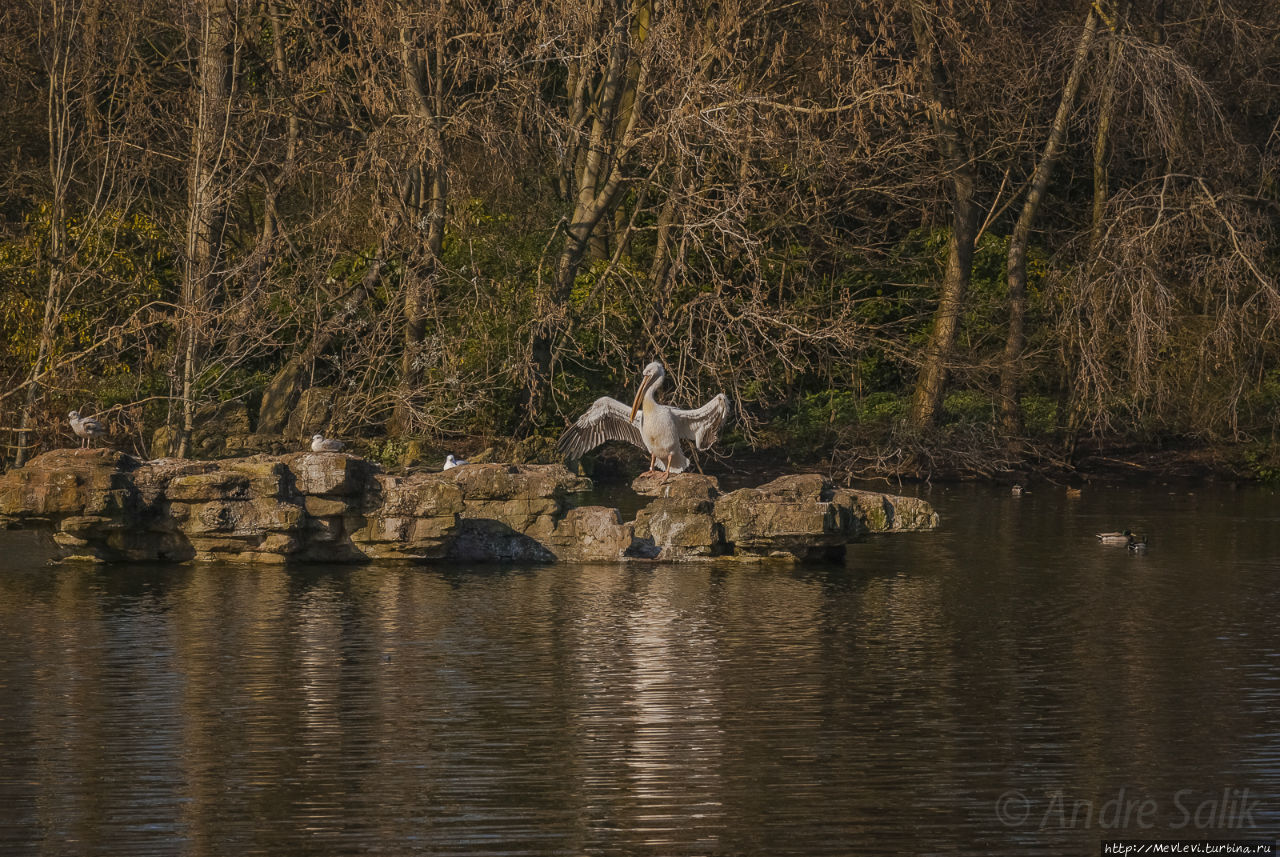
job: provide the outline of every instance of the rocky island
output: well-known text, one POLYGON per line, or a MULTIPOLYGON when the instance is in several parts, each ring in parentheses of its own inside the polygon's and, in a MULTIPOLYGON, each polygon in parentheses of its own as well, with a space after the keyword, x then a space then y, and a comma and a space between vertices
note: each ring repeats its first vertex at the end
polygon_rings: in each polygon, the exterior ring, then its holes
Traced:
POLYGON ((338 453, 295 453, 206 461, 175 459, 144 461, 110 450, 55 450, 0 476, 0 525, 48 525, 68 557, 100 561, 366 562, 375 560, 432 561, 580 561, 839 558, 848 544, 870 533, 930 530, 939 516, 921 499, 837 488, 815 473, 786 476, 757 487, 721 492, 716 478, 685 473, 663 482, 641 477, 632 484, 637 492, 655 497, 628 522, 617 509, 574 502, 593 485, 560 465, 475 464, 444 471, 390 475, 362 457, 338 453))

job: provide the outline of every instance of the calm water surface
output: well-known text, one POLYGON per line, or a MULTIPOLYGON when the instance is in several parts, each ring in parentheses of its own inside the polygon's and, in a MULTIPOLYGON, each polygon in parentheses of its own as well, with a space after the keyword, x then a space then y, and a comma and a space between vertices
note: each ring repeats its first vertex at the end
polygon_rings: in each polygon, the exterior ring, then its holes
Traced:
POLYGON ((992 488, 936 486, 928 495, 944 517, 938 533, 881 537, 854 547, 843 566, 611 565, 499 568, 47 567, 31 534, 0 532, 0 854, 370 854, 615 855, 1092 854, 1101 837, 1280 836, 1280 498, 1265 489, 1094 488, 1075 501, 1050 488, 1016 499, 992 488), (1146 556, 1097 545, 1092 532, 1130 527, 1152 533, 1146 556))

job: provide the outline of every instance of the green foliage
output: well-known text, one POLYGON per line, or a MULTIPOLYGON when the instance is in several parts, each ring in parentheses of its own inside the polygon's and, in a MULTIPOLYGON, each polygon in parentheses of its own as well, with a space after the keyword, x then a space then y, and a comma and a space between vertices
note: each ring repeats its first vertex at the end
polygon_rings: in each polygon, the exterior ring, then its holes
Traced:
POLYGON ((910 404, 909 398, 892 392, 876 392, 861 396, 849 389, 833 389, 812 393, 802 397, 785 423, 786 434, 796 440, 812 444, 823 444, 852 427, 865 427, 883 430, 907 414, 910 404))
POLYGON ((949 421, 963 424, 982 425, 994 423, 996 417, 996 409, 993 400, 988 396, 974 390, 957 390, 945 396, 942 409, 949 421))
POLYGON ((410 451, 410 443, 407 438, 397 437, 387 437, 369 441, 367 452, 367 456, 377 462, 386 469, 396 468, 402 465, 410 451))
POLYGON ((1247 471, 1255 478, 1262 482, 1270 484, 1280 484, 1280 446, 1273 444, 1262 444, 1254 448, 1246 450, 1241 456, 1247 471))
POLYGON ((804 396, 798 403, 794 413, 788 421, 788 429, 795 438, 807 440, 818 440, 831 431, 833 427, 847 425, 856 421, 858 417, 858 403, 852 391, 846 390, 826 390, 804 396))
POLYGON ((139 388, 146 384, 147 378, 139 379, 128 364, 116 364, 104 367, 104 371, 95 380, 92 392, 93 399, 102 407, 127 404, 137 399, 139 388))
POLYGON ((1027 394, 1021 397, 1020 403, 1024 425, 1028 433, 1034 436, 1048 436, 1053 434, 1059 429, 1058 414, 1058 405, 1056 401, 1048 397, 1034 394, 1027 394))
POLYGON ((569 302, 569 309, 576 322, 574 343, 580 356, 589 364, 608 365, 609 339, 631 342, 641 341, 643 324, 639 306, 616 293, 617 285, 621 280, 642 277, 643 273, 633 267, 629 258, 624 258, 612 267, 607 262, 599 261, 582 268, 576 278, 569 302))
MULTIPOLYGON (((60 312, 52 354, 55 361, 63 354, 85 350, 100 342, 114 326, 123 324, 146 303, 173 298, 178 276, 167 235, 156 221, 141 212, 110 211, 89 222, 77 214, 63 224, 70 251, 61 276, 60 312)), ((24 230, 0 246, 0 354, 6 362, 32 363, 37 353, 51 274, 49 248, 52 226, 50 204, 42 204, 25 217, 24 230)), ((81 362, 81 368, 102 378, 130 371, 125 362, 131 355, 116 349, 101 349, 93 358, 81 362)))
POLYGON ((1252 421, 1261 425, 1270 424, 1273 431, 1280 422, 1280 369, 1270 369, 1265 372, 1255 388, 1245 394, 1244 411, 1252 417, 1252 421))
POLYGON ((908 413, 911 404, 909 396, 897 394, 890 392, 871 393, 863 399, 859 412, 860 421, 866 423, 877 423, 886 424, 903 419, 908 413))

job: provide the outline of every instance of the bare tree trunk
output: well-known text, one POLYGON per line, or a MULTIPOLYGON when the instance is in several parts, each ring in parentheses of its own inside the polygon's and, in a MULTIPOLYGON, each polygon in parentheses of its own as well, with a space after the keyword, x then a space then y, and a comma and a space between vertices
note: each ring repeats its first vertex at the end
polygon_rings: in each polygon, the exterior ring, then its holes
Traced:
MULTIPOLYGON (((296 108, 291 104, 288 110, 286 138, 283 162, 278 173, 264 181, 263 219, 261 231, 261 246, 264 252, 261 262, 264 271, 270 262, 272 245, 279 230, 279 216, 277 202, 288 178, 293 171, 296 159, 300 129, 300 122, 296 108)), ((272 61, 275 77, 283 91, 292 93, 289 68, 284 49, 285 22, 277 0, 269 0, 267 8, 272 34, 272 61)))
POLYGON ((217 253, 217 221, 220 195, 214 187, 219 166, 225 155, 220 149, 225 137, 229 93, 227 52, 232 36, 232 23, 226 0, 199 0, 200 33, 198 39, 197 104, 189 176, 185 269, 182 296, 185 326, 183 348, 182 397, 182 427, 179 435, 178 456, 185 457, 188 452, 196 412, 195 391, 201 326, 211 288, 217 253))
POLYGON ((669 194, 660 211, 656 224, 654 253, 649 269, 648 279, 650 290, 655 294, 661 294, 665 291, 673 264, 672 251, 672 234, 675 218, 675 200, 674 193, 669 194))
POLYGON ((257 433, 262 434, 279 434, 283 432, 303 390, 310 367, 347 329, 358 306, 377 285, 385 264, 383 251, 379 250, 369 264, 361 281, 343 292, 330 297, 327 303, 338 309, 314 334, 305 348, 295 352, 265 387, 258 416, 257 433))
MULTIPOLYGON (((404 299, 405 326, 402 365, 402 383, 408 391, 416 386, 421 375, 420 359, 430 308, 434 305, 446 224, 448 188, 446 156, 443 131, 446 111, 444 81, 446 73, 446 10, 442 2, 437 18, 428 61, 412 46, 406 32, 401 30, 401 51, 406 88, 411 92, 413 108, 421 121, 426 135, 427 158, 410 180, 412 200, 407 200, 406 210, 419 217, 413 228, 426 227, 425 261, 413 271, 406 271, 404 299), (424 188, 429 198, 422 200, 424 188)), ((406 415, 401 413, 393 421, 403 424, 407 423, 406 415)))
POLYGON ((565 229, 565 241, 557 261, 552 289, 550 313, 535 333, 531 344, 533 364, 522 404, 526 406, 525 422, 535 424, 544 410, 550 382, 555 349, 566 325, 564 315, 581 262, 590 249, 597 227, 616 202, 623 183, 623 164, 637 141, 635 134, 644 82, 644 66, 633 57, 634 47, 643 43, 648 36, 653 10, 653 0, 637 0, 629 11, 619 2, 610 40, 609 61, 598 89, 593 93, 586 81, 589 70, 579 68, 580 79, 570 78, 570 88, 575 98, 574 115, 592 118, 586 150, 574 154, 570 178, 574 207, 565 229))
POLYGON ((1022 425, 1019 398, 1021 383, 1021 360, 1025 339, 1025 320, 1027 304, 1027 278, 1026 259, 1032 224, 1043 199, 1067 126, 1097 26, 1097 17, 1091 5, 1075 51, 1073 61, 1044 150, 1034 170, 1028 191, 1011 237, 1007 255, 1007 279, 1010 316, 1000 382, 1001 420, 1003 431, 1010 436, 1019 435, 1022 425))
POLYGON ((975 201, 976 179, 967 141, 955 118, 953 100, 933 35, 919 0, 911 3, 912 29, 924 69, 923 82, 942 160, 951 177, 952 191, 952 226, 948 249, 948 259, 933 327, 915 388, 910 420, 916 428, 933 426, 941 406, 947 373, 971 274, 971 265, 978 228, 979 211, 975 201))
POLYGON ((55 193, 55 201, 51 208, 52 221, 50 235, 49 280, 36 359, 33 364, 21 417, 15 461, 15 466, 23 466, 29 457, 30 435, 34 413, 41 389, 40 381, 48 364, 57 327, 62 289, 63 255, 65 244, 65 205, 56 199, 59 195, 55 193))
MULTIPOLYGON (((1090 243, 1090 250, 1095 251, 1099 245, 1102 237, 1104 215, 1109 194, 1109 182, 1107 158, 1110 142, 1110 133, 1116 100, 1116 75, 1123 50, 1123 42, 1114 37, 1109 44, 1107 73, 1099 99, 1099 114, 1092 155, 1092 176, 1093 180, 1090 243)), ((1110 30, 1117 35, 1124 29, 1129 3, 1123 3, 1113 19, 1105 22, 1110 30)))
POLYGON ((71 44, 75 27, 76 11, 64 3, 53 0, 48 27, 51 49, 47 61, 47 130, 49 147, 48 162, 52 192, 49 215, 48 282, 36 357, 32 366, 21 416, 15 460, 16 467, 25 464, 29 455, 30 435, 41 390, 41 383, 52 354, 64 290, 65 268, 67 264, 67 199, 73 166, 72 142, 73 133, 71 109, 72 85, 70 78, 71 44))
MULTIPOLYGON (((1103 236, 1106 207, 1110 196, 1108 158, 1110 143, 1110 133, 1116 102, 1116 74, 1123 50, 1123 41, 1114 37, 1108 44, 1107 72, 1098 99, 1098 118, 1092 150, 1092 199, 1090 219, 1089 257, 1086 264, 1092 269, 1096 263, 1103 236)), ((1081 353, 1079 340, 1072 336, 1065 345, 1068 352, 1065 360, 1067 377, 1064 383, 1065 390, 1062 408, 1066 415, 1065 453, 1070 456, 1074 451, 1083 417, 1083 410, 1078 392, 1078 375, 1081 353)), ((1103 22, 1113 34, 1119 34, 1125 27, 1129 3, 1120 3, 1112 18, 1103 17, 1103 22)), ((1082 306, 1078 311, 1082 317, 1087 317, 1092 311, 1082 306)), ((1101 308, 1095 308, 1091 314, 1101 315, 1101 308)), ((1082 321, 1081 330, 1088 325, 1082 321)))

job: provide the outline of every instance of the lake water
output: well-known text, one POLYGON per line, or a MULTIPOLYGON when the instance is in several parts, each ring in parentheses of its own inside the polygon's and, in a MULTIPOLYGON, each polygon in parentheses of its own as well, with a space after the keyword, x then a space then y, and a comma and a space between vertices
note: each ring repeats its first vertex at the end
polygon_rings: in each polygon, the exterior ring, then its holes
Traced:
POLYGON ((1100 838, 1280 837, 1280 497, 1267 489, 1208 486, 1090 488, 1077 500, 1049 487, 1016 499, 990 486, 937 486, 925 493, 944 518, 937 533, 879 537, 852 547, 844 565, 612 565, 472 568, 344 567, 289 569, 237 566, 48 567, 32 534, 0 532, 0 854, 638 855, 1097 854, 1100 838), (1093 532, 1129 528, 1151 533, 1146 555, 1097 544, 1093 532))

